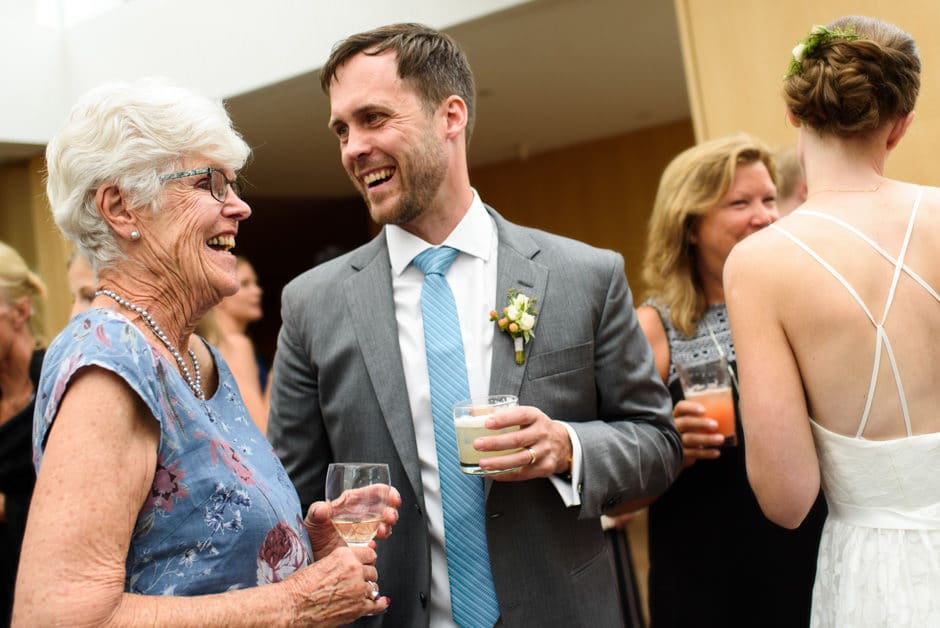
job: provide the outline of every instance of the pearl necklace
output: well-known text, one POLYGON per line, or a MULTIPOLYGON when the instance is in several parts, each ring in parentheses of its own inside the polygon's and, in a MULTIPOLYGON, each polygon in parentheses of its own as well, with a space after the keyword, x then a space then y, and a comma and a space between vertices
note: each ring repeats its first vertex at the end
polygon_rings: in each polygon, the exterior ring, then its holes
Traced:
POLYGON ((154 334, 167 348, 175 359, 183 376, 197 398, 201 400, 205 400, 202 384, 200 367, 195 353, 189 348, 188 352, 193 364, 195 375, 194 380, 182 356, 163 331, 154 320, 148 311, 141 307, 131 303, 110 290, 104 289, 95 291, 95 296, 108 296, 122 306, 139 314, 154 334))

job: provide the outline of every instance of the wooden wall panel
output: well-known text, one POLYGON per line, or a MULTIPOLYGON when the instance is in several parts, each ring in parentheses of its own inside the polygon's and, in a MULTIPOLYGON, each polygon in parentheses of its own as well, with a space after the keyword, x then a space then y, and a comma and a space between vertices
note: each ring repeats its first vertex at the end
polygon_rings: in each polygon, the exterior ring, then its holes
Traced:
POLYGON ((26 164, 11 165, 0 168, 0 240, 17 250, 30 266, 35 269, 35 262, 37 255, 33 233, 32 215, 29 197, 29 170, 26 164))
POLYGON ((72 301, 68 286, 66 270, 67 259, 72 248, 71 244, 64 238, 53 220, 46 196, 44 179, 45 163, 43 158, 38 157, 31 160, 29 170, 30 209, 33 221, 33 231, 37 250, 41 253, 36 261, 35 268, 45 282, 48 290, 45 314, 45 328, 48 342, 67 324, 72 305, 72 301))
POLYGON ((43 331, 47 343, 66 324, 71 307, 71 299, 68 289, 65 266, 70 246, 60 233, 51 216, 45 194, 43 175, 45 169, 43 157, 35 157, 25 164, 0 167, 0 239, 15 248, 23 257, 31 269, 41 277, 48 289, 46 301, 36 312, 40 318, 39 325, 43 331))
POLYGON ((7 166, 0 169, 0 239, 17 250, 32 270, 42 278, 48 290, 45 302, 36 308, 36 315, 39 319, 38 323, 47 343, 66 324, 71 306, 71 301, 65 273, 65 265, 69 248, 53 222, 47 205, 43 180, 44 162, 41 157, 37 157, 24 164, 7 166))
POLYGON ((691 121, 683 120, 677 122, 565 148, 519 160, 494 164, 473 169, 470 180, 484 200, 509 220, 580 240, 596 246, 616 250, 625 256, 628 278, 636 300, 644 292, 640 279, 640 269, 645 248, 647 223, 662 170, 675 155, 694 143, 691 121))
POLYGON ((940 86, 929 79, 940 71, 940 41, 933 32, 940 21, 940 4, 931 0, 909 0, 887 4, 876 0, 791 0, 787 2, 754 2, 750 0, 675 0, 687 77, 696 140, 708 139, 738 131, 749 131, 775 146, 796 143, 796 132, 786 121, 782 94, 782 79, 793 47, 815 23, 827 23, 840 16, 850 14, 872 15, 893 23, 912 34, 918 44, 923 65, 922 84, 915 122, 888 163, 887 175, 933 185, 940 185, 940 170, 934 166, 935 138, 940 137, 940 86))

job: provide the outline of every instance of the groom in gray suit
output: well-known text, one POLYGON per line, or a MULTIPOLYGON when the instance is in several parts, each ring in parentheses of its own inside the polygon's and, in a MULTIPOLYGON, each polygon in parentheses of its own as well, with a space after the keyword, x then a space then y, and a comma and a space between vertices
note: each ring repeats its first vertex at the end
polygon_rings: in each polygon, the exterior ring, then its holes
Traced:
POLYGON ((466 152, 474 117, 474 78, 462 50, 447 36, 419 25, 401 23, 352 36, 336 46, 320 77, 331 104, 330 127, 338 138, 343 166, 383 231, 367 245, 304 273, 284 289, 268 434, 306 505, 323 498, 326 467, 332 461, 386 462, 403 501, 393 535, 378 545, 379 586, 392 602, 386 614, 361 620, 367 626, 622 626, 609 552, 598 520, 601 514, 662 494, 677 473, 683 451, 672 423, 670 398, 655 370, 649 346, 638 326, 620 254, 510 223, 481 201, 469 181, 466 152), (477 518, 445 531, 445 513, 453 506, 438 449, 455 445, 436 438, 432 409, 436 374, 429 367, 433 328, 422 319, 424 273, 412 262, 419 253, 442 246, 456 249, 454 261, 444 273, 452 295, 457 354, 465 354, 467 389, 472 395, 515 394, 520 406, 489 418, 489 427, 520 426, 517 431, 476 440, 480 451, 522 450, 484 458, 480 466, 488 470, 520 469, 481 479, 457 473, 479 489, 477 518), (485 575, 472 577, 480 599, 471 601, 470 613, 493 606, 487 620, 470 620, 458 613, 462 565, 450 548, 473 531, 482 537, 485 575), (532 298, 538 305, 531 339, 517 364, 512 337, 489 319, 491 310, 502 310, 511 289, 532 298))

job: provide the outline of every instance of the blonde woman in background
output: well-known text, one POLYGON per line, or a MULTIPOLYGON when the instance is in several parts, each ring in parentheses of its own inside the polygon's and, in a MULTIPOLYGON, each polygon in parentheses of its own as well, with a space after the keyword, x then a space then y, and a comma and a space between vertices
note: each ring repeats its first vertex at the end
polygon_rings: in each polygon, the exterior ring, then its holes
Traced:
POLYGON ((29 268, 20 255, 7 244, 0 242, 0 626, 8 625, 12 607, 14 584, 27 513, 35 481, 35 474, 32 464, 32 420, 35 396, 45 352, 41 347, 41 335, 35 314, 40 308, 46 291, 43 283, 29 268))
POLYGON ((651 343, 657 367, 673 398, 675 423, 683 439, 683 469, 673 485, 649 507, 650 611, 653 627, 719 627, 759 624, 787 628, 807 626, 816 553, 823 516, 821 499, 813 519, 797 532, 782 529, 765 519, 747 482, 745 466, 746 439, 740 441, 741 427, 736 420, 739 445, 720 449, 725 437, 711 432, 718 426, 701 405, 685 399, 674 365, 702 355, 724 355, 733 368, 736 352, 728 324, 722 280, 725 262, 732 248, 778 219, 770 149, 754 137, 740 134, 708 141, 684 151, 667 166, 661 178, 651 218, 643 274, 651 296, 637 311, 640 324, 651 343))

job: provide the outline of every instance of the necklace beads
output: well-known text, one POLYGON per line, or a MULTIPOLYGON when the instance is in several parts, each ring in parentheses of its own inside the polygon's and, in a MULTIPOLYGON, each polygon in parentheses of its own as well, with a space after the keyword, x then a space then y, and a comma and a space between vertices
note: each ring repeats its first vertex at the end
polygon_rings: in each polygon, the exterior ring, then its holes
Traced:
POLYGON ((202 384, 200 367, 195 353, 189 348, 188 354, 192 361, 195 377, 193 377, 181 354, 169 339, 147 310, 128 301, 111 290, 107 289, 100 289, 95 292, 95 296, 103 295, 112 299, 120 305, 134 312, 138 313, 157 338, 165 345, 175 359, 184 378, 196 397, 201 400, 205 400, 202 384))

